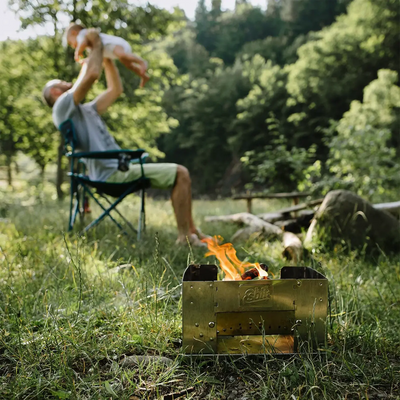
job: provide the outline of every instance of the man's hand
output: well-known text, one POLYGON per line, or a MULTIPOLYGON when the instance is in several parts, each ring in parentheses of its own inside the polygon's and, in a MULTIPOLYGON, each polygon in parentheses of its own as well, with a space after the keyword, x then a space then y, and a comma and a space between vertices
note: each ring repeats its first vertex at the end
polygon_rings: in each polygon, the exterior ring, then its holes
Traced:
POLYGON ((98 30, 94 28, 89 28, 86 33, 85 38, 88 47, 92 47, 100 41, 101 41, 98 30))

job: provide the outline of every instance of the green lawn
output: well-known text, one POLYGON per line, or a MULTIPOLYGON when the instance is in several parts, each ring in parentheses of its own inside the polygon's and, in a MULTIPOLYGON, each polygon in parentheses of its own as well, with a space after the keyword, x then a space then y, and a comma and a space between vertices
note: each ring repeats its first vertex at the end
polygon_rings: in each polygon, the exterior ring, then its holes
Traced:
MULTIPOLYGON (((33 195, 1 195, 0 213, 0 230, 0 399, 150 399, 191 387, 195 390, 181 398, 191 399, 400 399, 400 259, 383 255, 373 259, 365 255, 339 249, 327 254, 321 245, 304 263, 319 270, 329 278, 332 301, 332 318, 327 320, 328 340, 325 351, 314 356, 304 355, 283 359, 267 356, 259 360, 241 358, 235 361, 187 359, 181 356, 181 349, 174 347, 174 339, 181 338, 181 317, 180 286, 182 274, 188 262, 205 262, 204 249, 190 249, 175 246, 176 230, 172 210, 168 201, 147 201, 148 231, 140 243, 124 237, 108 222, 86 236, 64 235, 67 219, 67 202, 60 204, 39 191, 33 195), (129 369, 120 367, 118 362, 123 356, 134 354, 163 355, 174 360, 171 366, 152 365, 129 369), (112 271, 116 266, 129 263, 135 267, 120 272, 112 271)), ((228 238, 236 231, 234 226, 204 223, 203 216, 245 211, 245 203, 223 200, 219 201, 195 201, 195 217, 203 231, 228 238)), ((276 274, 285 263, 280 243, 249 242, 237 245, 239 257, 266 262, 276 274)), ((133 196, 125 205, 123 212, 135 222, 139 204, 133 196)), ((276 210, 282 203, 264 201, 255 203, 255 212, 276 210)))

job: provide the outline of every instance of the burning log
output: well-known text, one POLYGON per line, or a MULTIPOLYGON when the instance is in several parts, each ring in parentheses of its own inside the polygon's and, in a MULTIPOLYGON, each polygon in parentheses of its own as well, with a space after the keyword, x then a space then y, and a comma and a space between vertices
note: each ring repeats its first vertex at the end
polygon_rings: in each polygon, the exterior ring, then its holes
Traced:
POLYGON ((215 236, 212 238, 210 237, 202 239, 202 242, 206 243, 209 251, 205 256, 215 256, 219 261, 220 267, 225 274, 224 280, 250 280, 259 277, 262 279, 268 279, 268 267, 264 264, 245 262, 240 261, 237 256, 235 249, 231 243, 219 244, 224 239, 219 236, 215 236), (245 268, 252 268, 249 270, 245 271, 245 268))
MULTIPOLYGON (((248 270, 243 274, 241 276, 242 280, 252 280, 260 276, 259 270, 255 267, 248 270)), ((259 264, 260 268, 261 268, 266 272, 268 272, 268 266, 265 264, 259 264)), ((265 276, 261 279, 269 279, 267 278, 269 277, 265 276)))

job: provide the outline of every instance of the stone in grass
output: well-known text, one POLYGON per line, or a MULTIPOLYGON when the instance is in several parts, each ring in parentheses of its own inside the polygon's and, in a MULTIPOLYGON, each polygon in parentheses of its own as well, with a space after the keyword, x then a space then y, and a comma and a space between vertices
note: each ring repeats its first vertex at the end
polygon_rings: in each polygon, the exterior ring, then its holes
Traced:
POLYGON ((174 362, 170 359, 162 356, 149 356, 137 355, 133 355, 131 356, 125 356, 120 362, 120 366, 123 367, 127 368, 132 367, 137 367, 138 365, 147 366, 150 364, 160 364, 165 366, 169 366, 174 362))
POLYGON ((316 214, 307 233, 306 242, 308 246, 312 243, 314 234, 318 231, 320 238, 326 242, 324 244, 345 242, 350 243, 353 248, 357 247, 361 247, 366 245, 372 249, 378 247, 385 251, 400 251, 400 224, 398 220, 390 214, 384 211, 376 209, 370 203, 353 193, 342 190, 336 190, 328 193, 316 214))

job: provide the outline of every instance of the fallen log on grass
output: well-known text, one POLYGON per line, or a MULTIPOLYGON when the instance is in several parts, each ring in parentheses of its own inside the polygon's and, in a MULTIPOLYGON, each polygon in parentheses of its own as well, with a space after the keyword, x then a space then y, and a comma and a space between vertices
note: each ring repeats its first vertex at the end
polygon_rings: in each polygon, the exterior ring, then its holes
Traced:
POLYGON ((249 239, 251 235, 274 237, 280 238, 283 242, 284 248, 283 254, 295 263, 299 262, 302 256, 302 244, 299 238, 291 232, 285 232, 277 226, 267 222, 250 213, 238 213, 238 214, 216 217, 207 217, 204 219, 208 222, 234 222, 242 225, 246 225, 246 227, 236 232, 231 239, 232 241, 239 240, 244 241, 249 239))
POLYGON ((307 245, 312 243, 313 239, 318 232, 320 238, 327 244, 341 243, 344 239, 352 248, 359 248, 365 246, 372 248, 380 248, 385 251, 400 251, 400 223, 396 218, 387 212, 379 209, 360 197, 350 192, 342 190, 337 190, 328 193, 313 220, 307 233, 305 241, 307 245))
POLYGON ((398 201, 396 202, 385 203, 375 204, 373 206, 374 208, 383 211, 385 211, 397 217, 399 217, 400 215, 400 201, 398 201))
POLYGON ((279 220, 283 220, 289 218, 291 213, 296 213, 299 211, 305 210, 316 206, 321 204, 325 199, 322 198, 314 200, 308 202, 296 205, 279 210, 273 213, 268 213, 258 214, 257 216, 262 219, 268 222, 274 222, 279 220))

